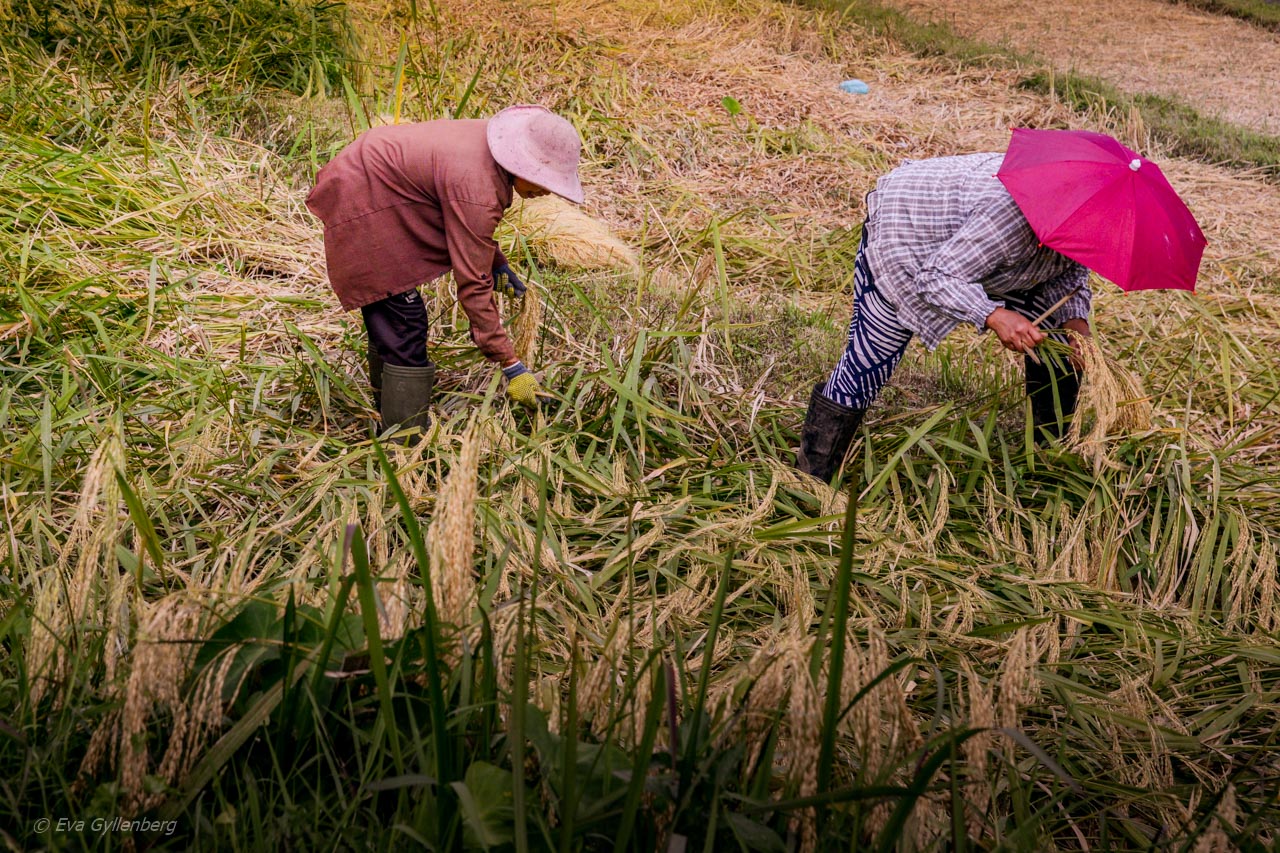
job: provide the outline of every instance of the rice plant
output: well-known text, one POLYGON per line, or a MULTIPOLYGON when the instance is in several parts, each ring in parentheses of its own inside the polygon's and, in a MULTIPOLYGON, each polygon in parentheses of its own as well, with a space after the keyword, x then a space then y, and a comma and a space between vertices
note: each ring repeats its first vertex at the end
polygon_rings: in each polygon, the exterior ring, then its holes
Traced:
MULTIPOLYGON (((861 195, 900 152, 924 157, 984 132, 980 117, 926 136, 927 111, 855 106, 818 84, 853 62, 875 66, 921 94, 960 85, 976 103, 1054 120, 1064 107, 1021 91, 863 40, 858 20, 765 1, 649 4, 637 2, 575 8, 443 3, 306 9, 359 30, 364 53, 336 58, 327 42, 301 55, 338 75, 300 97, 290 81, 202 46, 164 77, 146 77, 101 18, 49 55, 18 30, 0 40, 7 59, 0 164, 0 463, 5 536, 0 565, 0 831, 10 847, 559 849, 1262 849, 1274 841, 1280 700, 1276 331, 1280 317, 1274 259, 1234 249, 1266 240, 1224 229, 1198 296, 1102 295, 1086 406, 1069 442, 1044 450, 1032 442, 1013 365, 980 337, 955 336, 932 357, 913 350, 832 489, 790 469, 801 399, 840 349, 861 195), (539 101, 573 116, 588 142, 589 219, 570 226, 530 204, 499 236, 534 282, 524 306, 506 305, 518 343, 558 398, 536 417, 508 410, 472 347, 446 279, 427 289, 443 392, 428 440, 409 449, 370 438, 361 335, 326 290, 318 227, 301 206, 314 168, 369 120, 485 114, 510 101, 539 101), (296 120, 284 131, 245 120, 236 111, 250 100, 296 120), (211 73, 231 101, 196 97, 211 73), (754 125, 724 111, 725 96, 739 97, 754 125)), ((268 37, 285 3, 251 18, 268 37)), ((213 20, 224 4, 190 5, 191 20, 213 20)), ((1255 185, 1219 171, 1214 192, 1255 185)), ((122 15, 134 6, 99 4, 77 14, 122 15)))

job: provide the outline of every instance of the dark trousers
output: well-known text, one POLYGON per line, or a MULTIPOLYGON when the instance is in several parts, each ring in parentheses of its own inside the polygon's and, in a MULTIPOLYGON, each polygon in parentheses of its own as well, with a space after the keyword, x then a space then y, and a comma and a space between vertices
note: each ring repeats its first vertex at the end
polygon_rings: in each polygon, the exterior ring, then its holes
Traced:
POLYGON ((370 351, 375 353, 387 364, 411 367, 423 367, 431 365, 427 355, 428 318, 424 303, 418 292, 414 289, 372 303, 361 308, 368 336, 370 351))
MULTIPOLYGON (((1024 355, 1026 391, 1031 402, 1034 424, 1060 439, 1066 428, 1065 418, 1075 413, 1080 387, 1080 377, 1075 367, 1065 360, 1056 363, 1044 354, 1038 362, 1024 355)), ((1007 307, 1034 321, 1047 306, 1043 304, 1048 299, 1036 290, 1029 293, 1016 293, 1003 296, 1007 307)), ((1067 342, 1066 334, 1052 330, 1048 336, 1061 342, 1067 342)))

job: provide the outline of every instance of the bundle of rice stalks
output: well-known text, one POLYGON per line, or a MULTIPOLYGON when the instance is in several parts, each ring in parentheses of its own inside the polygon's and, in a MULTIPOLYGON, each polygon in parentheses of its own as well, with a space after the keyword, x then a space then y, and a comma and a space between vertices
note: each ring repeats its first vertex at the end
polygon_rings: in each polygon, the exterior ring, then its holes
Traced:
POLYGON ((511 208, 508 220, 534 251, 561 267, 579 270, 615 270, 638 273, 640 268, 639 261, 634 251, 611 232, 607 225, 554 195, 520 201, 511 208))
POLYGON ((519 313, 515 317, 512 324, 513 345, 519 358, 525 362, 536 361, 536 352, 543 315, 543 306, 540 286, 532 281, 528 281, 525 296, 521 300, 519 313))
POLYGON ((1152 404, 1141 380, 1133 373, 1104 353, 1098 339, 1080 336, 1080 351, 1083 364, 1083 379, 1075 417, 1071 426, 1068 440, 1071 446, 1093 461, 1096 468, 1106 464, 1105 452, 1110 437, 1148 430, 1152 427, 1152 404), (1088 431, 1083 426, 1087 419, 1090 423, 1088 431))

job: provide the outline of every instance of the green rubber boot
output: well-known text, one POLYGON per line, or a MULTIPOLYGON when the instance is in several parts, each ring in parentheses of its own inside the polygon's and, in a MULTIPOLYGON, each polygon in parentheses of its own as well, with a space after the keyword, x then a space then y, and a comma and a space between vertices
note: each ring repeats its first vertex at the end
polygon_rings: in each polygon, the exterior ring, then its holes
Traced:
POLYGON ((416 429, 419 434, 424 433, 431 423, 429 408, 432 399, 435 369, 434 365, 415 367, 385 364, 382 368, 382 385, 380 407, 382 418, 382 427, 384 431, 398 425, 398 430, 416 429))

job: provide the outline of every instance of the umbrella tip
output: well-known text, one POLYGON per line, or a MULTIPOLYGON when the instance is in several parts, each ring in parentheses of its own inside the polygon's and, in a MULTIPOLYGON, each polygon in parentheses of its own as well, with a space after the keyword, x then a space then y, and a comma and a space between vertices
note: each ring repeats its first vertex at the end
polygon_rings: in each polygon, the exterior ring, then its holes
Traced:
POLYGON ((1134 158, 1129 164, 1129 168, 1135 172, 1139 170, 1141 166, 1141 162, 1139 158, 1134 158))

